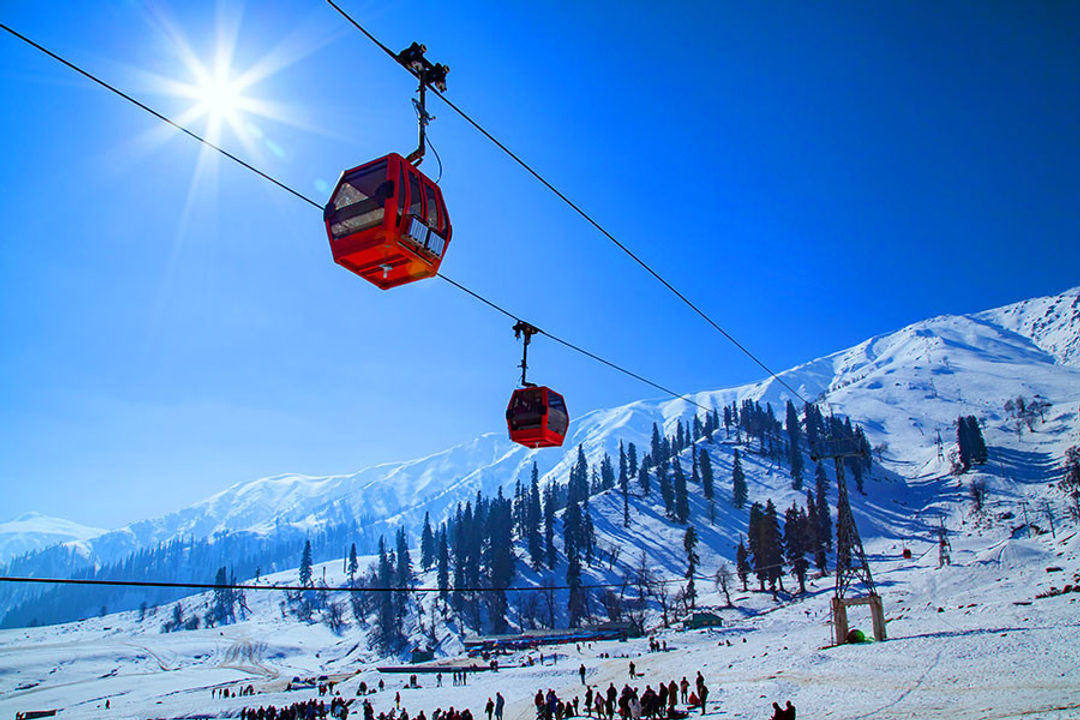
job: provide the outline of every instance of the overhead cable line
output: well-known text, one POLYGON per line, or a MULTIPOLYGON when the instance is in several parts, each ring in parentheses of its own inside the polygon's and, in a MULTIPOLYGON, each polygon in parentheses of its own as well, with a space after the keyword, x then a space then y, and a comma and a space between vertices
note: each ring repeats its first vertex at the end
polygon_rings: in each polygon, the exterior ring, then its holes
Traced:
MULTIPOLYGON (((235 162, 246 169, 322 211, 323 205, 273 177, 195 132, 181 125, 128 94, 60 56, 4 24, 0 23, 1 28, 36 49, 171 126, 235 162)), ((687 395, 678 393, 602 357, 575 344, 544 331, 539 332, 564 346, 676 398, 686 401, 707 412, 713 410, 693 400, 687 395)), ((453 286, 501 313, 515 320, 522 318, 476 292, 440 273, 439 277, 453 286)))
MULTIPOLYGON (((751 351, 701 309, 595 219, 507 146, 494 136, 438 89, 429 85, 428 89, 435 93, 443 102, 565 203, 646 271, 769 375, 805 404, 809 404, 806 399, 751 351)), ((398 63, 399 55, 384 44, 332 0, 327 0, 328 4, 383 51, 398 63)))
MULTIPOLYGON (((387 593, 391 592, 446 593, 510 592, 582 590, 605 589, 635 584, 631 582, 587 584, 578 585, 501 587, 452 587, 442 588, 427 586, 403 587, 363 587, 355 586, 334 587, 283 585, 231 584, 122 580, 107 580, 64 578, 47 578, 23 576, 0 576, 0 582, 115 587, 172 588, 170 589, 281 591, 293 592, 319 590, 354 593, 387 593)), ((686 581, 685 577, 648 580, 651 585, 676 583, 686 581)), ((707 576, 694 576, 700 580, 714 580, 707 576)))

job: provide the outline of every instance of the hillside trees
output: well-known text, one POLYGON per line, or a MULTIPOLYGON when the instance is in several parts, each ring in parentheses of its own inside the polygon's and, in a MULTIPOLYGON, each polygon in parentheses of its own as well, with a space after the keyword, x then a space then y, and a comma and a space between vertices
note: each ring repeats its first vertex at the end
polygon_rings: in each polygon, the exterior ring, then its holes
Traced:
POLYGON ((958 456, 962 471, 966 472, 973 464, 984 464, 988 458, 988 452, 977 418, 972 415, 967 416, 959 416, 956 422, 957 444, 958 456))
POLYGON ((741 509, 745 504, 748 498, 748 490, 744 473, 741 462, 739 451, 735 448, 732 473, 732 501, 734 506, 741 509))
POLYGON ((749 552, 741 536, 736 551, 736 571, 743 587, 743 591, 747 590, 748 579, 752 568, 749 562, 749 552))
POLYGON ((430 513, 425 512, 420 544, 421 558, 420 564, 422 569, 427 570, 434 565, 436 557, 435 537, 430 522, 430 513))
POLYGON ((354 580, 355 576, 359 568, 358 558, 356 544, 352 543, 346 568, 350 581, 350 585, 354 580))
POLYGON ((674 516, 674 492, 669 474, 670 466, 670 458, 665 455, 657 465, 655 469, 657 480, 665 510, 665 514, 669 517, 674 516))
POLYGON ((544 516, 539 488, 538 468, 534 460, 531 471, 531 476, 525 513, 525 532, 526 546, 533 569, 538 569, 542 567, 544 559, 544 538, 542 532, 544 516))
POLYGON ((711 461, 708 454, 703 447, 700 452, 700 460, 699 465, 702 484, 703 494, 709 505, 709 512, 710 522, 715 522, 714 489, 714 476, 711 461))
POLYGON ((787 561, 799 583, 799 593, 805 593, 805 578, 810 564, 806 558, 810 543, 810 538, 808 532, 807 513, 793 504, 785 513, 785 521, 783 543, 786 551, 787 561))
POLYGON ((688 521, 690 513, 687 490, 687 481, 679 460, 677 456, 672 459, 673 470, 674 510, 673 516, 678 523, 684 524, 688 521))
POLYGON ((687 567, 685 575, 688 581, 684 593, 686 603, 690 609, 695 608, 697 595, 694 576, 696 572, 697 564, 700 560, 696 550, 698 539, 696 529, 691 525, 686 531, 684 535, 683 546, 686 553, 687 567))
POLYGON ((312 552, 310 540, 306 540, 303 549, 299 570, 299 581, 302 586, 310 586, 312 578, 312 552))
MULTIPOLYGON (((377 594, 377 606, 375 628, 373 642, 378 649, 386 653, 396 650, 401 641, 399 625, 392 593, 383 591, 377 594)), ((393 567, 384 539, 380 538, 379 543, 376 576, 376 584, 382 588, 389 588, 394 586, 393 567)))

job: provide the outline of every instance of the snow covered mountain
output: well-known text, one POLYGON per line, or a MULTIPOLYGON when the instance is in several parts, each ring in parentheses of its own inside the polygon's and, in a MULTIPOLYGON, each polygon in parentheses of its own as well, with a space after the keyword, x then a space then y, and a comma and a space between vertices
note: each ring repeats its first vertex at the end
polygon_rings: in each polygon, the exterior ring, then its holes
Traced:
POLYGON ((16 556, 58 544, 66 543, 79 548, 86 553, 90 552, 86 541, 106 533, 104 529, 89 527, 67 520, 48 516, 35 512, 29 512, 7 522, 0 523, 0 563, 4 563, 16 556))
MULTIPOLYGON (((1053 403, 1052 412, 1074 411, 1080 401, 1080 287, 1058 295, 1034 299, 971 315, 935 317, 867 340, 852 348, 807 363, 780 374, 800 393, 860 422, 875 445, 885 442, 892 449, 884 454, 889 468, 909 478, 946 471, 937 457, 937 432, 949 443, 956 416, 973 414, 1000 428, 1009 427, 1002 406, 1009 397, 1041 395, 1053 403)), ((389 533, 399 524, 415 530, 427 511, 436 523, 452 512, 456 504, 481 493, 493 496, 499 486, 511 491, 516 480, 526 480, 534 460, 543 478, 565 478, 580 443, 591 463, 605 452, 615 455, 619 440, 647 446, 653 422, 669 427, 692 416, 698 408, 685 400, 645 400, 575 418, 563 452, 529 450, 513 444, 502 434, 491 433, 425 458, 370 466, 352 474, 322 477, 288 474, 240 482, 192 506, 91 538, 86 542, 98 560, 113 561, 136 549, 181 537, 205 538, 221 532, 249 531, 266 534, 280 524, 306 530, 339 516, 358 517, 374 534, 389 533)), ((704 407, 718 407, 748 398, 770 403, 779 411, 791 394, 772 378, 746 386, 695 393, 690 399, 704 407)), ((1060 452, 1055 444, 1047 453, 1060 452)))

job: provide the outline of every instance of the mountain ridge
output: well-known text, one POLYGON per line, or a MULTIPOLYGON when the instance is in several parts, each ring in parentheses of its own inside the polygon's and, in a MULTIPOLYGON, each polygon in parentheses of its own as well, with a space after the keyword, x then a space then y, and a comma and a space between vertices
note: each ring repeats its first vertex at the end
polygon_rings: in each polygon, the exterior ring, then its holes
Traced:
MULTIPOLYGON (((514 444, 500 433, 484 433, 467 442, 421 458, 370 465, 355 472, 325 476, 285 473, 236 483, 195 504, 85 539, 97 562, 113 560, 135 550, 180 537, 212 537, 215 533, 246 531, 266 534, 281 522, 301 528, 314 526, 339 503, 352 514, 388 528, 400 523, 415 528, 428 511, 436 523, 452 512, 455 504, 480 492, 492 496, 500 486, 508 492, 518 479, 526 479, 534 459, 545 482, 565 475, 575 458, 574 446, 582 445, 591 464, 604 453, 616 454, 619 439, 646 448, 653 421, 666 429, 703 407, 719 407, 749 398, 781 409, 792 394, 773 377, 749 384, 688 394, 685 399, 639 400, 613 408, 593 410, 574 419, 563 453, 530 450, 514 444)), ((1005 423, 1002 401, 1020 393, 1080 399, 1080 372, 1080 290, 1079 286, 1057 295, 1028 299, 993 309, 962 315, 943 315, 923 320, 781 372, 779 376, 805 396, 860 421, 874 444, 888 437, 909 447, 945 426, 959 414, 976 414, 998 424, 1005 423), (912 402, 912 397, 921 403, 918 412, 897 411, 912 402)), ((943 470, 928 459, 936 450, 924 442, 918 458, 925 473, 943 470)))

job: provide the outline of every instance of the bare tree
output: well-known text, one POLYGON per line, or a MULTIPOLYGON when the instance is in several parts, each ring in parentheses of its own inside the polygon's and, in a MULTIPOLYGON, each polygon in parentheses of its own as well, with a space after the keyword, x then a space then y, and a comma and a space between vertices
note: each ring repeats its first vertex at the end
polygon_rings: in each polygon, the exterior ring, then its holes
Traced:
POLYGON ((545 583, 541 591, 543 595, 548 613, 548 628, 555 628, 556 600, 556 593, 553 585, 549 579, 545 583))
POLYGON ((622 548, 620 544, 612 542, 607 549, 608 563, 608 570, 613 570, 617 564, 621 554, 622 548))
POLYGON ((608 587, 602 593, 600 600, 609 620, 613 622, 621 622, 623 613, 623 600, 621 593, 617 593, 608 587))
POLYGON ((889 450, 889 444, 883 441, 873 447, 873 452, 877 455, 879 464, 881 464, 883 460, 883 454, 889 450))
POLYGON ((970 485, 969 491, 975 513, 981 513, 984 508, 987 495, 987 490, 986 481, 981 480, 973 480, 970 485))
POLYGON ((671 608, 672 598, 668 583, 663 580, 653 580, 650 584, 650 589, 652 597, 656 599, 660 607, 662 615, 662 621, 665 628, 670 627, 669 612, 671 608))
POLYGON ((734 581, 734 576, 730 567, 726 562, 722 562, 715 575, 715 586, 722 591, 725 597, 727 606, 731 607, 730 589, 734 581))
POLYGON ((336 635, 341 635, 347 624, 344 618, 344 611, 342 602, 334 600, 329 600, 325 605, 322 612, 322 618, 325 625, 336 635))
POLYGON ((680 587, 674 594, 672 601, 673 614, 677 617, 684 617, 688 615, 690 606, 689 598, 684 587, 680 587))
POLYGON ((1041 503, 1041 507, 1045 516, 1049 522, 1052 534, 1052 537, 1056 539, 1055 520, 1055 516, 1049 499, 1043 498, 1041 503))

